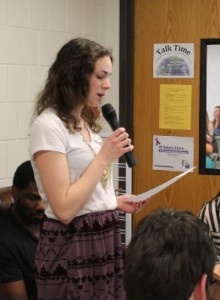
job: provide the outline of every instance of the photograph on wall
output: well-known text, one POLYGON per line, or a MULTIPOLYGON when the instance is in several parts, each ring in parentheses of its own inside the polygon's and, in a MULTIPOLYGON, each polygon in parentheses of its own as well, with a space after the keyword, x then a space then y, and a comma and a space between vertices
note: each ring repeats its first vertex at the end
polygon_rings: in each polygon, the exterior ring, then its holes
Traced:
POLYGON ((154 44, 153 68, 153 78, 194 78, 194 43, 177 43, 173 44, 169 43, 170 44, 154 44))
POLYGON ((158 170, 174 171, 178 171, 183 172, 194 167, 194 138, 190 137, 161 136, 155 135, 153 137, 153 169, 158 170))
POLYGON ((206 70, 206 129, 204 133, 206 135, 205 140, 205 149, 206 153, 205 158, 205 167, 208 169, 220 169, 220 98, 219 100, 220 90, 220 46, 219 44, 213 45, 208 45, 207 51, 206 70))

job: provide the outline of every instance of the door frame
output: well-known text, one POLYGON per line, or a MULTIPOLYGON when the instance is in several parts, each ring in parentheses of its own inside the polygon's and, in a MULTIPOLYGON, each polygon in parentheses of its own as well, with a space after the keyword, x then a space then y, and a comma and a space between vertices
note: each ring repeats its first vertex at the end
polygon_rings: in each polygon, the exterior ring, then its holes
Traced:
POLYGON ((119 37, 120 35, 119 48, 119 114, 120 124, 125 127, 131 138, 133 139, 133 116, 134 102, 133 98, 134 92, 133 86, 134 68, 134 0, 120 0, 120 30, 119 37))

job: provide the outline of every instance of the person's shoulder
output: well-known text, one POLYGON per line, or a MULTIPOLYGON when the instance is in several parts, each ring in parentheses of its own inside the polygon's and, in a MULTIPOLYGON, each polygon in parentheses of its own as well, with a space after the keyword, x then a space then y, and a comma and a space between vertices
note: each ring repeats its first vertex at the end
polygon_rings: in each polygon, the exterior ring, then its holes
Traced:
POLYGON ((42 113, 37 116, 33 122, 33 125, 36 124, 42 123, 47 122, 45 123, 52 122, 61 122, 60 118, 59 118, 56 113, 53 109, 49 109, 49 108, 45 110, 42 113))
POLYGON ((61 119, 57 116, 56 112, 52 109, 46 109, 46 110, 36 117, 32 124, 31 129, 31 134, 34 130, 35 133, 41 131, 41 132, 45 132, 50 131, 50 132, 55 130, 56 131, 61 131, 65 130, 65 128, 61 119))
POLYGON ((11 207, 8 208, 2 212, 1 211, 0 218, 0 224, 6 223, 7 222, 11 222, 12 216, 13 218, 12 214, 11 207))
POLYGON ((11 208, 10 208, 5 211, 5 212, 1 214, 0 219, 0 249, 1 251, 2 247, 10 249, 10 247, 13 247, 13 249, 21 248, 25 246, 27 244, 23 242, 29 240, 34 240, 32 236, 28 231, 14 216, 12 212, 11 208))
POLYGON ((1 213, 0 218, 0 241, 4 240, 6 238, 8 241, 11 237, 10 233, 16 229, 17 229, 17 225, 16 227, 14 223, 14 218, 12 213, 11 208, 8 208, 8 209, 1 213))
POLYGON ((220 211, 220 196, 216 197, 208 201, 203 204, 199 214, 200 215, 204 214, 208 215, 216 213, 219 209, 220 211))
POLYGON ((213 205, 217 206, 220 205, 220 197, 218 194, 218 196, 212 199, 205 203, 207 206, 215 206, 213 205))

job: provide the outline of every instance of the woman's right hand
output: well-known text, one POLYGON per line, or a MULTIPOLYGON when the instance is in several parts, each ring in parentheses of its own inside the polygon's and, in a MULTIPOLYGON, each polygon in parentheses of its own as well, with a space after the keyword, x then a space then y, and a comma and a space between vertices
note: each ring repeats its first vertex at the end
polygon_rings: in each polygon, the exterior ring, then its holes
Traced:
POLYGON ((112 161, 113 161, 117 159, 126 153, 133 150, 134 146, 132 145, 131 144, 131 139, 130 139, 128 134, 125 129, 126 128, 121 127, 117 129, 104 141, 104 142, 97 156, 102 157, 102 158, 108 166, 112 161))

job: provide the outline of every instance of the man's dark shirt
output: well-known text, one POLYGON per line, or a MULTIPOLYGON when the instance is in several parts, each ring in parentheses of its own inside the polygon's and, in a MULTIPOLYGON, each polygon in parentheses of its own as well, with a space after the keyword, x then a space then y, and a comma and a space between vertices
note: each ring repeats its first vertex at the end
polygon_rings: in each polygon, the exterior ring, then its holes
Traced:
POLYGON ((12 212, 11 208, 10 208, 0 215, 0 280, 3 283, 8 283, 20 280, 24 280, 29 300, 37 300, 37 291, 35 282, 34 277, 34 262, 36 249, 38 241, 30 232, 17 221, 12 212))

